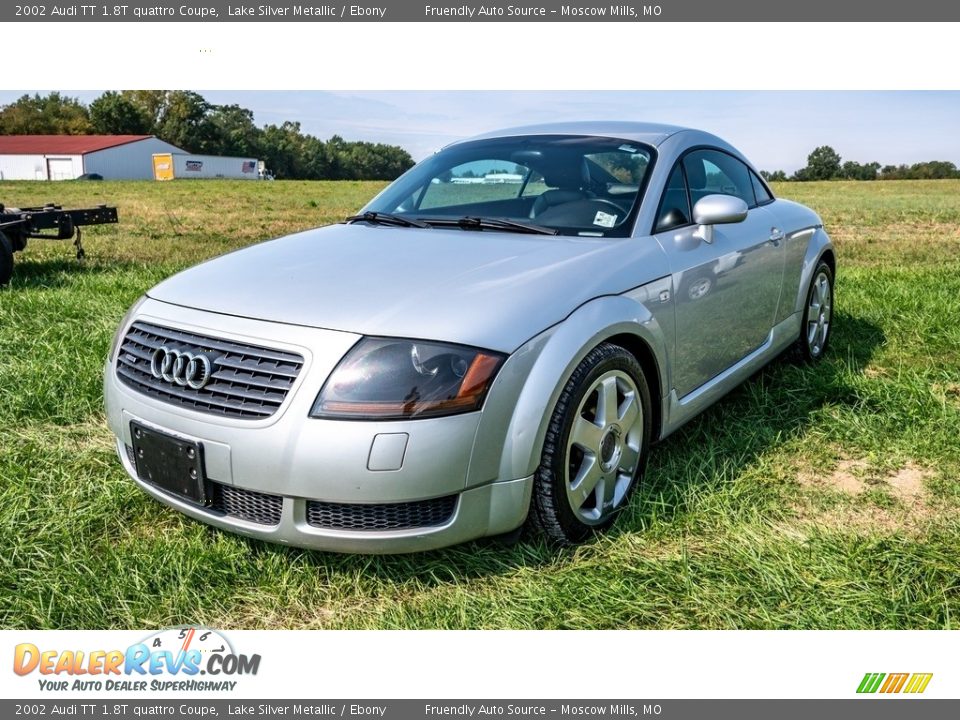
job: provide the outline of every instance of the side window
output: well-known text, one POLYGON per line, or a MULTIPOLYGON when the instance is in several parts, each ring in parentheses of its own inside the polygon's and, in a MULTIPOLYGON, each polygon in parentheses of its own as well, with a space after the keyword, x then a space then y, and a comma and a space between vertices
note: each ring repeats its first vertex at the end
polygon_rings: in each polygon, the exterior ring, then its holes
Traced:
POLYGON ((688 154, 683 161, 689 187, 692 204, 708 195, 715 194, 724 194, 739 197, 750 207, 756 206, 750 170, 740 161, 725 153, 711 150, 700 150, 688 154))
POLYGON ((772 196, 761 181, 755 174, 751 172, 751 178, 756 199, 757 205, 762 205, 773 200, 772 196))
POLYGON ((661 200, 655 232, 663 232, 678 227, 689 224, 692 217, 683 170, 679 162, 674 167, 669 178, 661 200))
POLYGON ((419 205, 420 209, 438 208, 512 199, 518 198, 529 169, 514 163, 490 159, 474 161, 456 166, 433 178, 424 192, 419 205))

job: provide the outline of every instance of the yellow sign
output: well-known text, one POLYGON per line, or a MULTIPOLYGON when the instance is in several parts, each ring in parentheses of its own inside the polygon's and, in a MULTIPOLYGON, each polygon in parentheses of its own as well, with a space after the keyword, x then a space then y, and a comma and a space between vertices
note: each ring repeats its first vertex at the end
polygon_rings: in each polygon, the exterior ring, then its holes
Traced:
POLYGON ((155 180, 162 181, 174 179, 174 167, 172 155, 169 152, 164 154, 155 154, 152 156, 153 164, 153 171, 155 180))

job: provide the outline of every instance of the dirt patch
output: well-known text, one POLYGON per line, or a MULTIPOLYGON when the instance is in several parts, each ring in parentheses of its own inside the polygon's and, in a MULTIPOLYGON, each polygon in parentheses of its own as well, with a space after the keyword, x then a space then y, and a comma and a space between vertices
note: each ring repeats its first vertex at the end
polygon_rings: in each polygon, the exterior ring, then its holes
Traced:
POLYGON ((932 472, 913 463, 909 462, 906 466, 889 475, 885 479, 886 484, 890 487, 893 496, 905 503, 914 503, 922 501, 925 494, 924 481, 932 476, 932 472))
POLYGON ((909 460, 902 468, 884 474, 870 468, 868 461, 860 459, 844 459, 839 461, 833 471, 826 475, 814 475, 808 472, 798 474, 800 484, 813 491, 833 490, 849 497, 839 504, 826 510, 812 502, 796 505, 797 519, 782 530, 788 535, 807 534, 814 529, 842 530, 855 533, 908 534, 921 534, 929 524, 937 519, 937 511, 928 500, 925 483, 933 475, 932 471, 909 460), (859 495, 869 489, 882 490, 897 502, 888 506, 878 505, 859 495))
POLYGON ((837 465, 829 474, 819 474, 808 471, 803 471, 798 474, 798 480, 803 487, 820 490, 825 489, 837 491, 850 495, 859 495, 866 487, 866 478, 869 466, 865 460, 843 459, 837 465))
POLYGON ((921 501, 925 494, 924 482, 934 474, 930 470, 910 461, 902 468, 884 475, 872 470, 868 462, 862 459, 841 459, 829 474, 818 474, 807 470, 799 472, 797 478, 799 483, 806 488, 814 490, 833 490, 847 495, 856 496, 871 487, 887 491, 896 499, 906 503, 921 501))

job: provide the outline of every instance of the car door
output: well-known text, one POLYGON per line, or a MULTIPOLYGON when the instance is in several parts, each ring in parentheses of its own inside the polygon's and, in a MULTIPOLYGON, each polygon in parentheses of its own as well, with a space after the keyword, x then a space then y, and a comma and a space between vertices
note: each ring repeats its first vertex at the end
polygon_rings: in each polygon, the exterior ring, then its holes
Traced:
POLYGON ((783 249, 784 259, 782 285, 775 324, 785 321, 796 312, 797 299, 800 293, 800 288, 807 251, 811 239, 816 230, 810 223, 810 215, 806 212, 796 213, 797 206, 777 201, 766 186, 756 175, 752 175, 754 189, 759 205, 765 206, 768 212, 777 218, 777 227, 784 232, 783 249))
POLYGON ((781 289, 783 270, 783 252, 781 235, 773 215, 756 202, 749 168, 737 159, 718 150, 706 149, 689 152, 675 166, 663 194, 655 233, 670 259, 675 302, 676 340, 672 378, 674 389, 681 398, 723 372, 763 344, 773 326, 781 289), (692 209, 698 200, 710 194, 727 194, 741 197, 750 208, 743 222, 714 226, 712 243, 698 237, 692 209))

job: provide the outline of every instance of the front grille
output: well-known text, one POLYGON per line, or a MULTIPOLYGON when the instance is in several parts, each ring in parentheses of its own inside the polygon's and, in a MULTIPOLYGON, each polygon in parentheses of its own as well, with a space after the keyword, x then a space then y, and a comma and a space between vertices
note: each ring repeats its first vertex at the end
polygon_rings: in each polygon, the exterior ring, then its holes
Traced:
POLYGON ((236 517, 251 522, 266 525, 278 525, 281 518, 283 500, 282 496, 263 493, 212 482, 210 483, 211 499, 210 509, 228 516, 236 517))
POLYGON ((244 419, 261 419, 273 415, 285 399, 303 364, 303 358, 297 354, 214 338, 137 321, 132 324, 122 343, 116 365, 116 373, 121 382, 146 395, 202 412, 244 419), (162 345, 179 352, 208 353, 214 356, 209 383, 198 389, 157 378, 151 373, 151 361, 154 354, 162 345))
POLYGON ((409 529, 440 526, 449 521, 456 507, 457 495, 450 496, 415 502, 380 504, 350 504, 315 501, 307 501, 307 521, 309 525, 320 528, 346 530, 375 531, 409 529))

